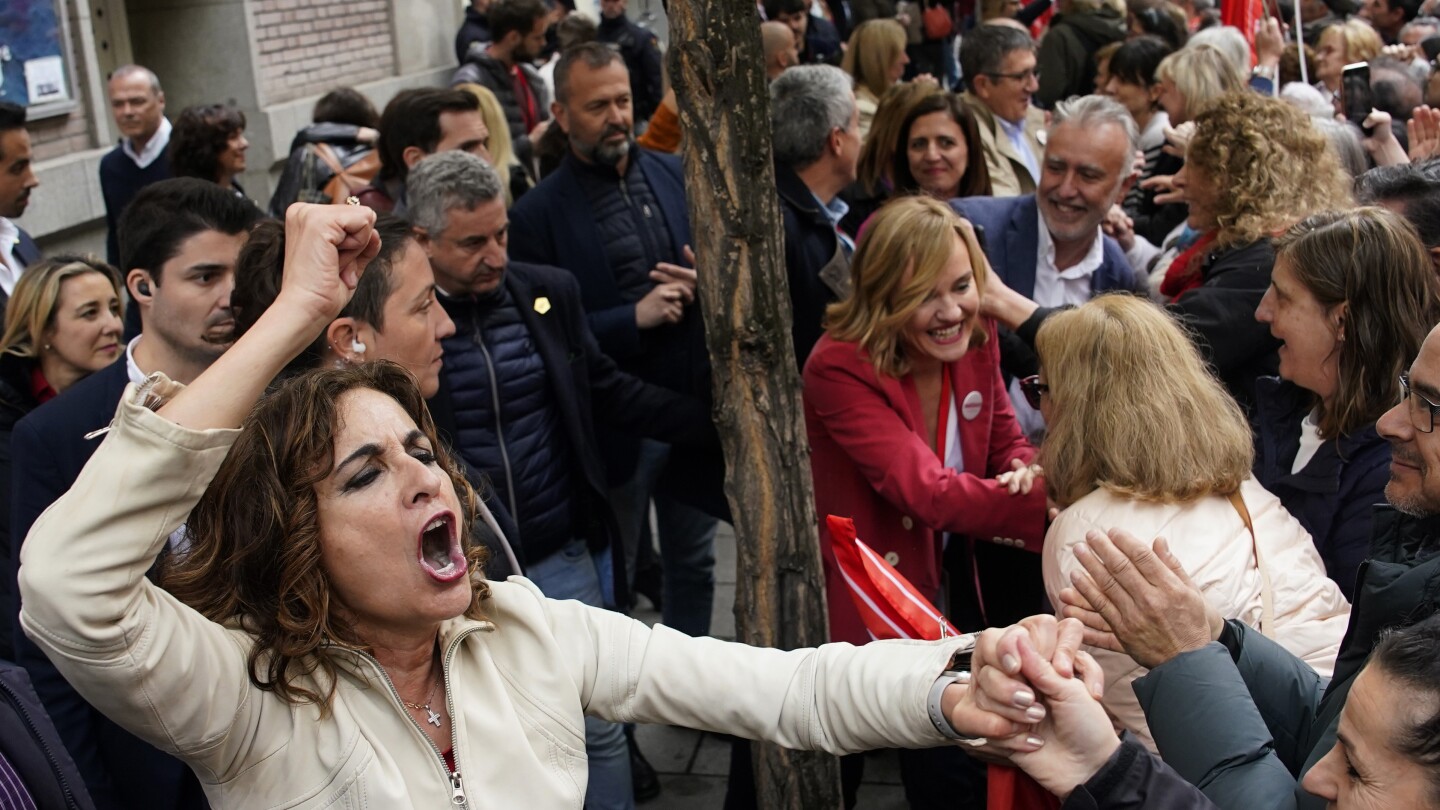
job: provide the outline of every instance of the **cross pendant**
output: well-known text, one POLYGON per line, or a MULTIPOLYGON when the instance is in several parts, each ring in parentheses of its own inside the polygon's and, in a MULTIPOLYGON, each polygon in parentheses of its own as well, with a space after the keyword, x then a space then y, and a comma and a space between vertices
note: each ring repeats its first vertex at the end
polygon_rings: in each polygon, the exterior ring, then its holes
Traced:
POLYGON ((427 705, 426 710, 428 715, 427 722, 433 725, 437 728, 441 726, 441 717, 439 713, 431 709, 427 705))

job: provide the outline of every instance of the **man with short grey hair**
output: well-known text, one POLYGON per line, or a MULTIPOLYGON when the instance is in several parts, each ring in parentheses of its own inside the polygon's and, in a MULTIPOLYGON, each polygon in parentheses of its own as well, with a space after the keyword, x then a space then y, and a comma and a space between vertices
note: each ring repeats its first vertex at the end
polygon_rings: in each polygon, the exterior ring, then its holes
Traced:
MULTIPOLYGON (((1137 289, 1137 280, 1119 244, 1101 232, 1101 223, 1112 206, 1122 199, 1134 180, 1133 158, 1139 141, 1136 126, 1125 108, 1113 99, 1094 95, 1069 99, 1057 105, 1042 159, 1039 183, 1036 194, 1005 198, 968 198, 952 200, 952 207, 984 231, 986 253, 994 270, 1008 287, 1045 306, 1077 305, 1104 291, 1137 289)), ((1008 373, 1023 377, 1035 372, 1035 358, 1024 348, 1006 342, 1002 344, 1002 361, 1008 373)), ((1012 399, 1026 432, 1037 436, 1044 424, 1012 384, 1012 399)))
MULTIPOLYGON (((579 285, 572 274, 556 267, 508 261, 509 222, 498 175, 482 158, 453 150, 423 158, 408 174, 406 194, 417 237, 432 264, 440 301, 456 325, 456 334, 443 340, 444 357, 439 390, 429 403, 436 427, 470 468, 486 474, 494 486, 496 511, 507 511, 517 529, 512 544, 524 573, 549 597, 607 607, 625 598, 624 565, 616 518, 607 499, 606 471, 596 443, 597 422, 606 430, 676 442, 705 442, 714 440, 708 410, 701 402, 646 383, 620 370, 600 349, 587 324, 579 285)), ((631 761, 626 738, 619 725, 586 718, 589 783, 586 807, 623 809, 632 807, 631 761)))
POLYGON ((109 101, 116 126, 121 135, 120 143, 102 158, 99 167, 99 178, 106 209, 107 235, 107 261, 114 266, 119 262, 117 228, 120 215, 133 197, 145 186, 172 177, 167 152, 172 125, 165 116, 165 97, 158 78, 152 71, 142 66, 132 64, 116 68, 108 82, 109 101))
POLYGON ((853 81, 842 69, 826 65, 791 67, 770 84, 775 171, 785 235, 785 260, 793 310, 792 335, 798 368, 802 366, 821 333, 825 306, 844 296, 849 286, 849 257, 855 246, 852 237, 840 230, 839 223, 849 209, 838 193, 855 181, 861 142, 853 81))

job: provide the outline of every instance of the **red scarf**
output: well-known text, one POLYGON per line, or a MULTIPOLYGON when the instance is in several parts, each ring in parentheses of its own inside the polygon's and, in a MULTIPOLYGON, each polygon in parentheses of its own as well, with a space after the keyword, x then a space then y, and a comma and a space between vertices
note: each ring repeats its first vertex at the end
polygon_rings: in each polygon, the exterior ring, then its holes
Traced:
POLYGON ((1217 232, 1211 231, 1204 234, 1189 248, 1177 256, 1168 267, 1160 288, 1161 293, 1173 301, 1189 290, 1200 287, 1204 281, 1202 271, 1205 258, 1209 248, 1216 238, 1217 232))

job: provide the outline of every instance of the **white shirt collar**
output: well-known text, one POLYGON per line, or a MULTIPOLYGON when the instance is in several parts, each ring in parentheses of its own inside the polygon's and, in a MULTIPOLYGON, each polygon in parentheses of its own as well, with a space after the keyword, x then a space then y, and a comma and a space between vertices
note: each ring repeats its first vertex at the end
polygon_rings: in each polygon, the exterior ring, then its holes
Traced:
POLYGON ((1091 298, 1091 278, 1103 262, 1103 234, 1097 225, 1095 237, 1085 257, 1078 263, 1063 271, 1058 269, 1055 262, 1055 244, 1044 219, 1037 206, 1038 227, 1037 254, 1037 266, 1034 301, 1042 306, 1080 305, 1091 298))
POLYGON ((6 295, 11 294, 23 268, 15 251, 19 243, 19 227, 8 219, 0 217, 0 287, 6 295))
POLYGON ((146 168, 163 154, 168 144, 172 129, 172 124, 163 115, 157 130, 138 154, 134 151, 131 139, 127 138, 121 138, 121 149, 140 169, 146 168))
POLYGON ((138 335, 127 344, 126 353, 127 375, 130 382, 138 386, 146 380, 147 376, 138 366, 134 358, 134 351, 135 347, 144 335, 138 335))

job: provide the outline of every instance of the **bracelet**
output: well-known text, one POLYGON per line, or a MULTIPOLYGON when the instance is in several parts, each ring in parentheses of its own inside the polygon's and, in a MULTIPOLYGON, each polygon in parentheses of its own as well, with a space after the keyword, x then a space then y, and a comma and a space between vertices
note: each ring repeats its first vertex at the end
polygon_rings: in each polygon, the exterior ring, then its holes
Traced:
POLYGON ((935 682, 930 691, 927 706, 930 719, 938 732, 948 739, 973 747, 980 747, 989 743, 985 737, 967 737, 959 733, 945 716, 942 707, 942 697, 944 690, 954 682, 968 687, 971 682, 971 673, 967 671, 945 671, 935 682))
POLYGON ((1266 79, 1272 82, 1276 81, 1278 77, 1278 71, 1275 66, 1267 65, 1256 65, 1251 72, 1251 76, 1266 79))

